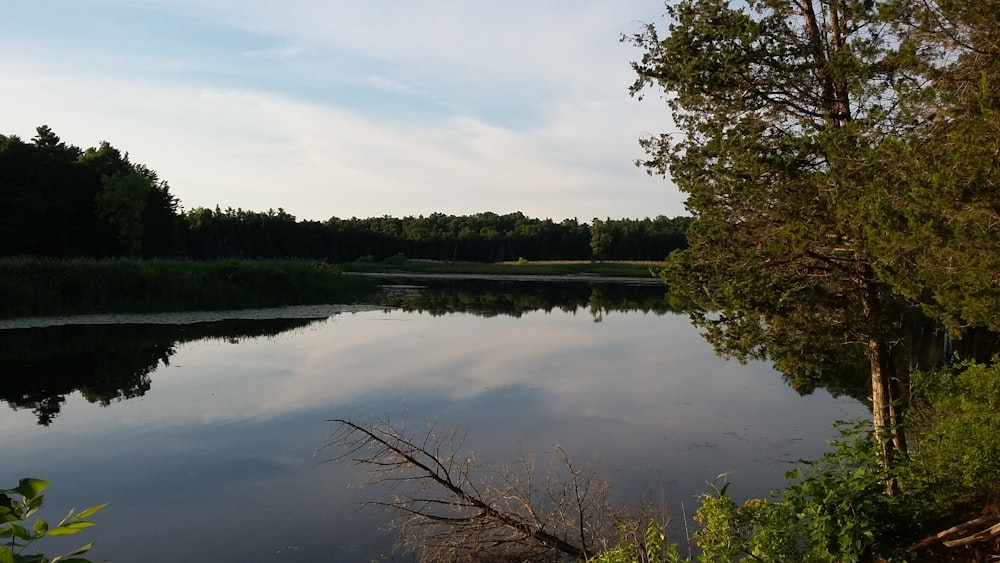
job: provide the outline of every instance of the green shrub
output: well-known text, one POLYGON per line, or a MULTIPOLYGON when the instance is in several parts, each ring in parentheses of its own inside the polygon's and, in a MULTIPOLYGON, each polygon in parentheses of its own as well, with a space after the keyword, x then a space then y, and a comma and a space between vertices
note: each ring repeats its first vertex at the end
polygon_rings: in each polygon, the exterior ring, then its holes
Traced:
POLYGON ((664 529, 659 523, 651 520, 644 533, 624 526, 619 526, 619 540, 615 546, 587 560, 588 563, 681 563, 690 559, 682 559, 679 554, 677 545, 667 541, 664 529))
POLYGON ((726 562, 749 556, 757 561, 846 562, 871 560, 877 555, 890 555, 899 547, 899 500, 885 495, 885 480, 889 477, 879 464, 870 423, 856 422, 841 429, 841 439, 834 442, 834 450, 818 460, 805 462, 806 468, 786 473, 789 484, 784 490, 773 493, 771 499, 750 499, 740 506, 727 494, 728 484, 713 485, 713 492, 703 498, 695 518, 702 527, 694 536, 703 552, 703 561, 726 562))
POLYGON ((1000 364, 965 363, 931 373, 914 375, 914 406, 908 413, 909 458, 896 459, 891 474, 881 467, 869 422, 858 422, 843 428, 832 452, 786 475, 790 484, 767 499, 752 499, 739 506, 727 493, 728 485, 714 485, 712 493, 704 497, 695 517, 702 528, 694 534, 704 561, 728 562, 745 556, 757 561, 847 562, 875 560, 906 560, 905 548, 927 534, 981 513, 983 507, 1000 503, 1000 364), (900 485, 895 496, 885 495, 885 482, 892 477, 900 485))
POLYGON ((77 513, 73 510, 55 526, 50 526, 46 521, 38 519, 28 528, 22 525, 41 508, 44 500, 43 491, 51 484, 46 481, 30 478, 20 479, 18 486, 12 489, 0 489, 0 539, 4 540, 0 548, 0 563, 90 563, 85 559, 78 557, 93 548, 92 542, 63 555, 49 558, 40 553, 28 554, 24 553, 30 545, 46 536, 57 536, 75 534, 95 524, 85 519, 105 507, 106 504, 94 506, 77 513))
POLYGON ((901 483, 907 490, 908 496, 921 496, 927 511, 941 514, 975 512, 984 505, 1000 501, 1000 364, 965 363, 928 374, 921 373, 914 376, 916 405, 911 415, 910 447, 912 460, 902 471, 901 483))

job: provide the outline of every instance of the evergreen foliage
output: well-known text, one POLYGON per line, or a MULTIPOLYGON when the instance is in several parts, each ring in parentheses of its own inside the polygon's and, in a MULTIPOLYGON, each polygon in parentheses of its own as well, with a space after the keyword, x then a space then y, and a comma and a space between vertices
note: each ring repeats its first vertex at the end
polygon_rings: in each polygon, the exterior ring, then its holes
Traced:
POLYGON ((885 464, 906 447, 903 420, 910 372, 935 365, 922 353, 929 334, 943 334, 942 325, 957 339, 968 328, 998 330, 999 198, 995 181, 994 79, 1000 21, 995 1, 989 9, 969 8, 966 3, 847 0, 754 0, 740 4, 721 0, 684 0, 666 7, 671 24, 664 38, 653 24, 629 39, 646 53, 633 67, 638 77, 631 90, 635 96, 651 85, 663 90, 680 134, 642 139, 649 158, 641 162, 650 172, 669 176, 688 196, 687 205, 693 216, 688 249, 672 254, 664 274, 675 298, 693 303, 692 316, 719 353, 742 359, 770 359, 793 380, 806 380, 862 357, 868 358, 875 426, 885 464))

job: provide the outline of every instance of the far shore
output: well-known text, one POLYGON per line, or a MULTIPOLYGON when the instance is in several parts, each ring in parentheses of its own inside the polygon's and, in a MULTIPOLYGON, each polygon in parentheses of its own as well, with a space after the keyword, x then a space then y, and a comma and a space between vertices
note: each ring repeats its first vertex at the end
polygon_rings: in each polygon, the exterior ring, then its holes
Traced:
POLYGON ((559 274, 555 275, 539 274, 484 274, 462 273, 427 273, 405 272, 345 272, 351 275, 369 276, 377 278, 405 279, 418 280, 422 279, 429 280, 439 279, 495 281, 540 282, 564 283, 571 282, 596 283, 616 283, 636 285, 663 285, 663 280, 657 277, 603 276, 592 274, 559 274))
POLYGON ((296 305, 373 303, 379 280, 449 279, 609 283, 652 285, 663 283, 657 274, 658 262, 607 262, 527 261, 489 263, 410 260, 397 256, 377 262, 359 262, 336 264, 297 260, 224 260, 214 261, 143 259, 96 260, 92 259, 10 258, 0 260, 0 319, 94 314, 141 313, 252 309, 296 305))
POLYGON ((479 280, 479 276, 490 276, 482 279, 494 279, 495 275, 510 278, 530 278, 541 282, 543 277, 556 280, 575 279, 581 281, 610 281, 617 279, 660 281, 656 272, 663 262, 613 261, 600 262, 580 261, 530 261, 526 260, 494 263, 411 260, 400 257, 376 262, 353 262, 337 264, 338 268, 344 272, 412 277, 416 274, 425 275, 445 275, 479 280))

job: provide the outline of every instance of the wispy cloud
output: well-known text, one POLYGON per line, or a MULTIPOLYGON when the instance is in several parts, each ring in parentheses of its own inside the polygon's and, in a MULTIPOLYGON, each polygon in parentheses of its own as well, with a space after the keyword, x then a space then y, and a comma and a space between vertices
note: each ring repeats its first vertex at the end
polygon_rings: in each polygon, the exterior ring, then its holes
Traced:
POLYGON ((8 87, 0 91, 0 103, 13 110, 1 133, 31 137, 34 127, 46 122, 68 141, 85 146, 108 140, 159 172, 186 207, 221 205, 254 209, 282 207, 301 218, 520 210, 532 216, 566 217, 674 215, 682 213, 681 198, 668 182, 648 177, 631 163, 640 156, 637 137, 670 129, 669 115, 654 96, 642 103, 628 99, 629 61, 639 54, 617 41, 618 34, 635 30, 638 20, 656 18, 663 7, 658 1, 602 2, 318 2, 137 0, 93 3, 47 22, 47 2, 21 4, 0 26, 0 48, 23 54, 0 62, 8 87))

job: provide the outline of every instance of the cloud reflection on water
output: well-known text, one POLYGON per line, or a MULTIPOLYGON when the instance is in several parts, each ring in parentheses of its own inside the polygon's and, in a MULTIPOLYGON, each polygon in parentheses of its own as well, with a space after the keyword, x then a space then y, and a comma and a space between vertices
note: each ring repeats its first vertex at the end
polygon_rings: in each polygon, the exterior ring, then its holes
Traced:
POLYGON ((865 416, 864 406, 848 398, 834 399, 822 391, 803 398, 783 384, 779 374, 759 363, 746 366, 719 360, 683 316, 612 312, 595 324, 587 313, 535 312, 519 317, 435 316, 391 310, 344 313, 277 336, 233 343, 218 339, 179 344, 169 364, 154 371, 148 394, 99 409, 73 396, 51 428, 28 428, 26 412, 0 411, 6 454, 0 465, 2 475, 37 475, 60 484, 67 503, 111 502, 92 538, 100 541, 93 555, 124 561, 162 551, 164 560, 211 555, 215 561, 237 561, 293 546, 299 561, 328 557, 331 550, 349 549, 362 560, 379 547, 372 514, 354 515, 351 503, 367 494, 347 487, 355 469, 348 464, 319 464, 325 454, 312 457, 328 431, 324 418, 372 415, 408 419, 419 426, 428 418, 468 429, 468 444, 483 459, 510 461, 524 448, 544 454, 560 443, 577 461, 598 460, 620 494, 635 500, 644 495, 694 507, 693 497, 717 474, 732 470, 735 494, 759 495, 778 485, 789 461, 821 454, 833 420, 865 416), (185 537, 188 547, 177 547, 178 537, 185 537), (253 532, 266 521, 267 533, 253 532))

